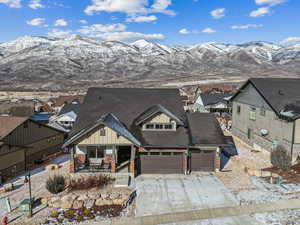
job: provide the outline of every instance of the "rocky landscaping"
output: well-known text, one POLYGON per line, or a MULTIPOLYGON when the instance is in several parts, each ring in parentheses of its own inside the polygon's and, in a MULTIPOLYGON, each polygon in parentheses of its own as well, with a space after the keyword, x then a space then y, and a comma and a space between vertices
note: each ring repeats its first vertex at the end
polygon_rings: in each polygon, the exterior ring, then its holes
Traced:
POLYGON ((128 210, 125 210, 126 203, 128 200, 133 189, 127 188, 108 188, 110 189, 101 190, 95 189, 84 192, 83 191, 79 192, 63 193, 57 196, 47 197, 42 199, 42 203, 53 209, 50 215, 46 220, 44 224, 52 224, 80 222, 84 221, 95 220, 106 220, 110 218, 115 217, 125 216, 128 214, 128 210))

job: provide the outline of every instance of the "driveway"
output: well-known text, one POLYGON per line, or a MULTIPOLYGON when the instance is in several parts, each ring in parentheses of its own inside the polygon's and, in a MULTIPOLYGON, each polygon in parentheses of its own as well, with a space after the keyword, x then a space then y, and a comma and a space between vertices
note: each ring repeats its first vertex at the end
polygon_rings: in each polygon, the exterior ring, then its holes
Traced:
POLYGON ((182 175, 167 177, 169 176, 146 176, 141 176, 136 179, 137 196, 136 211, 136 216, 157 215, 167 213, 187 211, 198 209, 213 208, 219 207, 234 206, 238 205, 238 202, 233 195, 216 176, 182 176, 182 175))

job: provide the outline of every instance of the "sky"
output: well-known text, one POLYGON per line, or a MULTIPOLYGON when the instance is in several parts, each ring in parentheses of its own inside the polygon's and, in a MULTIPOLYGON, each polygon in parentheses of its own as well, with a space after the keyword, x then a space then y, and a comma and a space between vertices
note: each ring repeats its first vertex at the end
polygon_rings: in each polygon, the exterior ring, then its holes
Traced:
POLYGON ((289 44, 300 43, 300 0, 0 0, 0 42, 10 41, 24 35, 43 36, 54 38, 65 38, 75 34, 92 37, 102 40, 116 40, 126 42, 132 42, 140 39, 144 39, 170 45, 191 45, 206 42, 214 42, 238 44, 253 41, 266 41, 278 44, 289 44))

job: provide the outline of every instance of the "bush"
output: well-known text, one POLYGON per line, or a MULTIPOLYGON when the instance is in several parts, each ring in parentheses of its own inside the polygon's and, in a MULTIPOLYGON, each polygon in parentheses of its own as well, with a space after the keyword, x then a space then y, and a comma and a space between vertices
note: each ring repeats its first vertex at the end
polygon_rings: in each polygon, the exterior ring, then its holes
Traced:
POLYGON ((64 177, 59 175, 55 175, 54 177, 50 177, 46 182, 46 187, 49 192, 53 194, 57 194, 63 191, 65 191, 64 190, 66 186, 65 178, 64 177))
POLYGON ((291 155, 289 155, 285 148, 283 146, 279 146, 271 152, 271 162, 273 166, 282 170, 287 170, 291 167, 292 159, 291 155))
POLYGON ((107 185, 112 183, 115 179, 108 175, 105 175, 102 174, 98 175, 90 176, 86 178, 80 177, 82 178, 75 178, 70 180, 69 187, 68 186, 69 191, 81 190, 85 190, 93 188, 101 188, 107 185))

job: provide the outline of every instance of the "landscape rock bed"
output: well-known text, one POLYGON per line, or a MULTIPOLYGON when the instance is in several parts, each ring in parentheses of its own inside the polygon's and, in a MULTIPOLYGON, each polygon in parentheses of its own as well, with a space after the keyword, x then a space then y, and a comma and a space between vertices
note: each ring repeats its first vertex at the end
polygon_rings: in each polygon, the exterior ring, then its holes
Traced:
POLYGON ((64 209, 58 210, 51 213, 50 217, 48 217, 44 223, 45 224, 70 224, 79 223, 85 221, 103 221, 108 220, 112 218, 123 216, 127 213, 123 209, 122 205, 106 205, 98 206, 94 205, 93 207, 89 209, 85 208, 75 209, 67 209, 69 210, 64 209))

